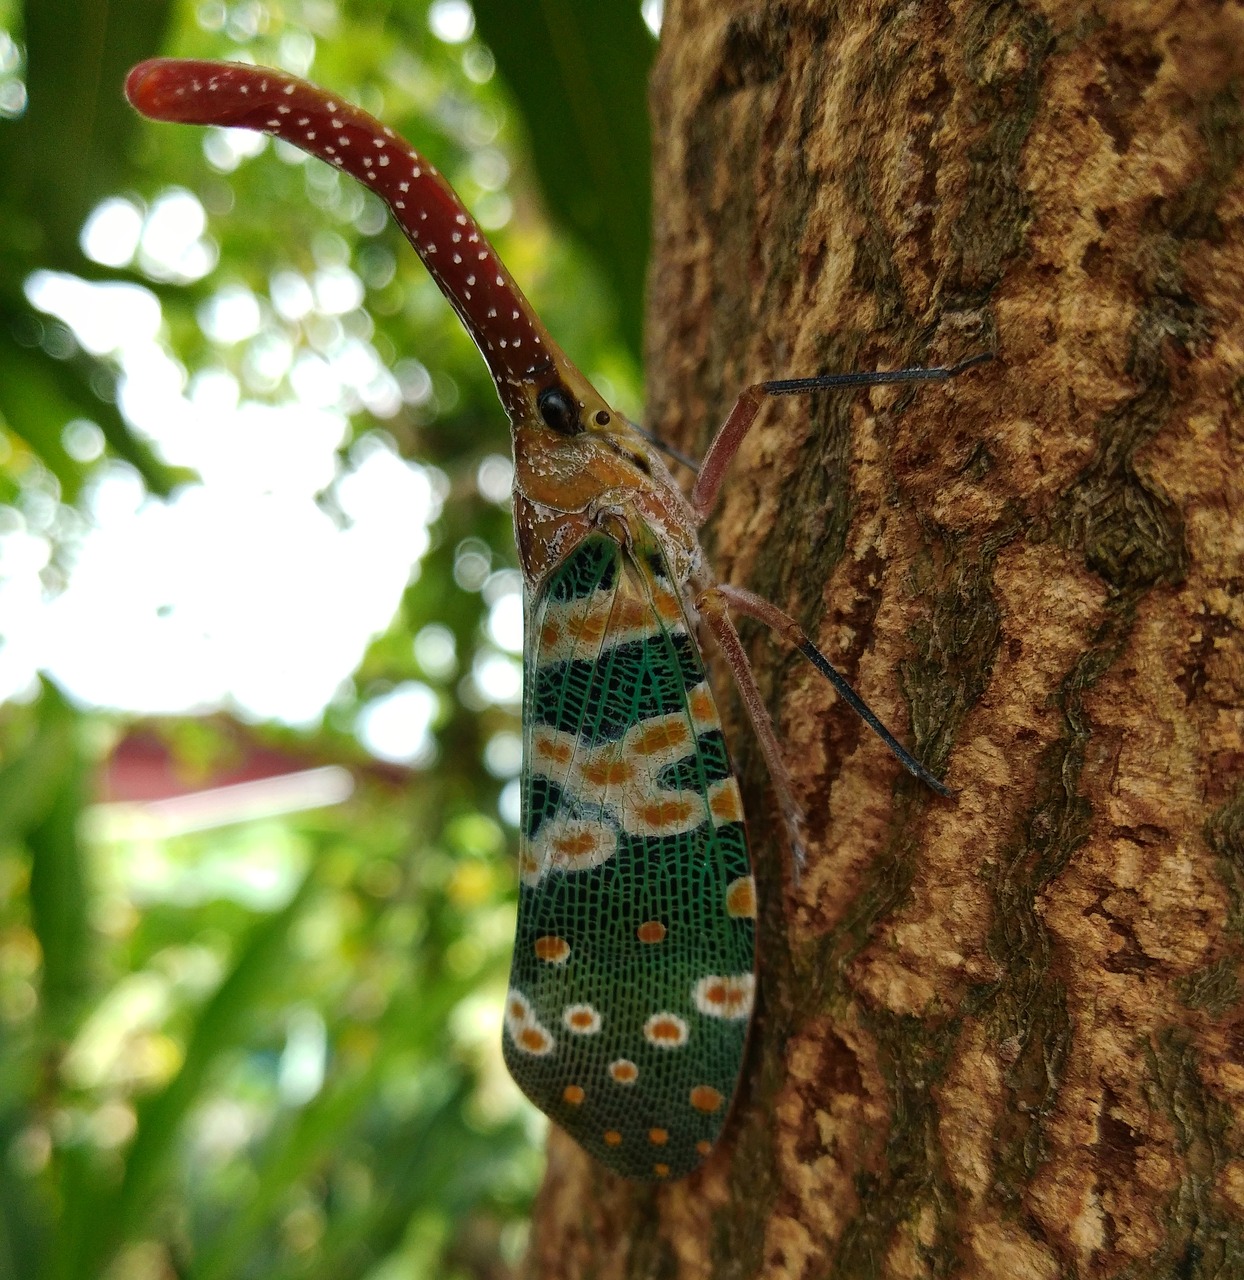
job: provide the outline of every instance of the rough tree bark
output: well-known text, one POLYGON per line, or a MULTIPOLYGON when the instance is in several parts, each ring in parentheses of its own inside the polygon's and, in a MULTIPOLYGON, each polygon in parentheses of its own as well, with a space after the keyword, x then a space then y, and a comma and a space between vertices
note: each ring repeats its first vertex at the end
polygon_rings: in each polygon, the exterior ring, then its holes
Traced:
POLYGON ((868 699, 960 792, 946 803, 908 779, 811 670, 762 633, 745 632, 812 823, 809 870, 794 886, 761 763, 732 694, 722 699, 745 784, 762 901, 759 1016, 742 1092, 722 1148, 695 1178, 655 1191, 618 1182, 554 1132, 526 1271, 538 1277, 1244 1276, 1244 648, 1244 109, 1244 7, 1224 0, 957 0, 953 3, 679 1, 668 6, 654 87, 656 227, 649 334, 651 419, 681 447, 701 451, 740 387, 761 377, 950 360, 993 348, 997 361, 948 386, 780 402, 767 409, 736 465, 708 540, 719 573, 794 611, 868 699))

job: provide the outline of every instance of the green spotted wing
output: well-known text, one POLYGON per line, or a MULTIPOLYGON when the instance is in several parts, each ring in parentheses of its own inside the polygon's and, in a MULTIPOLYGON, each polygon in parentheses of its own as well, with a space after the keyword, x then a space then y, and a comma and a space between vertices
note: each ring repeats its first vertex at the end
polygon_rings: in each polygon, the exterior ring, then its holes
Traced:
POLYGON ((529 1098, 601 1162, 630 1179, 680 1178, 699 1164, 718 1137, 739 1077, 753 1000, 755 900, 741 806, 705 670, 658 542, 624 546, 601 532, 582 540, 552 574, 528 612, 524 701, 524 752, 518 929, 505 1017, 504 1052, 510 1071, 529 1098))

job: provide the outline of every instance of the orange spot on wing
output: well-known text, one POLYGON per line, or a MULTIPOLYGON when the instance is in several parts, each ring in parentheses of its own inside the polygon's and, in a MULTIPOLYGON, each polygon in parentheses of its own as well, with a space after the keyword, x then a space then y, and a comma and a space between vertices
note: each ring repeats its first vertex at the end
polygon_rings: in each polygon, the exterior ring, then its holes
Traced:
POLYGON ((589 1004, 568 1005, 564 1010, 562 1017, 564 1023, 569 1030, 578 1034, 585 1035, 595 1034, 600 1031, 602 1023, 599 1012, 589 1004))
POLYGON ((696 1143, 695 1150, 702 1156, 706 1156, 710 1154, 713 1148, 713 1144, 706 1140, 701 1140, 696 1143))
POLYGON ((655 1163, 653 1166, 654 1173, 657 1177, 664 1178, 668 1177, 670 1173, 670 1168, 667 1164, 661 1163, 655 1163))
POLYGON ((554 850, 565 857, 571 859, 583 857, 595 851, 599 843, 597 835, 591 831, 583 831, 555 837, 552 841, 554 850))
POLYGON ((666 926, 660 921, 653 920, 642 923, 637 929, 637 937, 642 943, 653 944, 662 942, 666 936, 667 932, 666 926))
POLYGON ((686 1037, 686 1028, 681 1022, 672 1018, 657 1018, 650 1021, 646 1028, 648 1038, 653 1041, 668 1044, 678 1044, 686 1037))
POLYGON ((572 744, 562 739, 538 737, 534 743, 535 753, 538 758, 552 761, 559 764, 567 764, 573 756, 573 748, 572 744))
POLYGON ((692 998, 700 1012, 712 1016, 728 1018, 746 1018, 751 1012, 754 997, 755 981, 752 973, 726 976, 710 975, 697 981, 692 988, 692 998))
POLYGON ((634 1063, 628 1060, 622 1059, 611 1063, 608 1069, 611 1076, 616 1082, 626 1084, 633 1083, 638 1077, 638 1068, 634 1063))
POLYGON ((650 1142, 654 1145, 664 1145, 668 1143, 669 1138, 669 1134, 667 1130, 660 1128, 654 1128, 649 1130, 648 1137, 650 1142))
POLYGON ((622 1145, 622 1133, 611 1129, 603 1134, 603 1138, 606 1144, 614 1147, 622 1145))
POLYGON ((640 729, 631 736, 630 741, 631 749, 637 754, 643 756, 656 754, 690 745, 691 738, 690 731, 686 723, 681 717, 676 718, 672 717, 640 729))
POLYGON ((585 1099, 585 1092, 579 1085, 568 1085, 563 1091, 562 1097, 565 1102, 573 1106, 578 1106, 582 1104, 585 1099))
POLYGON ((622 785, 629 782, 634 778, 636 771, 634 764, 625 758, 609 758, 605 757, 590 761, 583 766, 582 773, 584 780, 595 786, 622 785))
POLYGON ((638 815, 646 826, 657 829, 684 824, 696 811, 696 805, 693 800, 686 798, 651 801, 638 807, 638 815))
POLYGON ((539 1052, 545 1050, 548 1045, 548 1034, 536 1027, 527 1027, 521 1029, 517 1038, 520 1045, 531 1052, 539 1052))
POLYGON ((533 946, 536 957, 550 963, 562 963, 568 959, 571 949, 565 939, 555 935, 546 935, 536 939, 533 946))
POLYGON ((706 686, 698 686, 690 691, 689 704, 693 720, 697 727, 717 727, 718 719, 714 701, 711 694, 706 686))
POLYGON ((754 879, 751 875, 734 880, 729 886, 726 895, 726 904, 728 915, 737 918, 754 918, 757 913, 757 904, 754 879))
POLYGON ((632 631, 638 629, 648 629, 651 623, 651 612, 645 602, 633 597, 626 597, 618 600, 615 604, 611 622, 620 631, 632 631))
POLYGON ((570 636, 577 644, 598 645, 606 631, 608 619, 604 613, 591 612, 572 618, 567 622, 567 630, 570 636))
POLYGON ((654 591, 654 602, 658 615, 663 621, 671 623, 683 621, 683 611, 682 606, 677 596, 666 588, 658 586, 654 591))
POLYGON ((540 636, 540 647, 545 650, 555 647, 561 635, 561 628, 556 621, 549 619, 542 625, 540 636))
POLYGON ((690 1092, 690 1102, 693 1108, 705 1113, 711 1113, 719 1110, 724 1101, 724 1097, 717 1089, 707 1085, 697 1085, 690 1092))
POLYGON ((735 778, 727 778, 721 783, 713 787, 710 792, 710 809, 715 820, 722 823, 739 822, 743 820, 744 816, 740 792, 735 778))
POLYGON ((588 869, 612 858, 616 852, 617 834, 613 828, 596 821, 558 818, 542 826, 537 836, 537 843, 547 845, 548 861, 553 868, 574 872, 588 869))

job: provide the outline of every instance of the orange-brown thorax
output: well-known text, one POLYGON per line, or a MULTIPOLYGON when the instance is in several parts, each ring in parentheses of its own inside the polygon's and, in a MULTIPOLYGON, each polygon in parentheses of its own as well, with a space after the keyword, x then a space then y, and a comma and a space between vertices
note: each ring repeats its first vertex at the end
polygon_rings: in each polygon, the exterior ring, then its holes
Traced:
POLYGON ((509 403, 515 464, 514 519, 520 559, 529 587, 533 589, 585 537, 603 527, 612 528, 623 537, 638 535, 641 524, 657 532, 671 557, 671 568, 678 580, 685 580, 698 563, 698 546, 692 514, 686 498, 649 442, 621 415, 614 411, 550 338, 547 345, 548 367, 519 390, 511 379, 511 392, 520 392, 509 403), (552 385, 563 391, 578 417, 572 434, 551 428, 542 412, 540 398, 552 385))
POLYGON ((671 560, 671 570, 679 581, 687 579, 698 563, 698 544, 689 504, 660 459, 653 456, 646 441, 616 417, 612 418, 620 426, 609 433, 592 427, 573 437, 560 436, 539 422, 517 425, 512 433, 515 462, 514 521, 520 559, 529 587, 533 589, 585 537, 603 527, 634 538, 641 524, 659 533, 671 560))

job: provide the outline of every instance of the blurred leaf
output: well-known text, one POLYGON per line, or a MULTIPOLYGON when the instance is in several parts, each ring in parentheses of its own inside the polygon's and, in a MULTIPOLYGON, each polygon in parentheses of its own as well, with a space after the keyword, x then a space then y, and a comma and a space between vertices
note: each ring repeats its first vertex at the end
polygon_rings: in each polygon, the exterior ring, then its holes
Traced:
POLYGON ((447 1073, 441 1091, 405 1123, 390 1129, 374 1163, 381 1182, 367 1210, 351 1218, 337 1219, 323 1238, 312 1266, 302 1260, 267 1272, 264 1280, 352 1280, 362 1277, 400 1245, 414 1211, 438 1207, 452 1218, 468 1205, 473 1181, 484 1174, 490 1159, 498 1156, 497 1136, 472 1130, 463 1123, 462 1114, 469 1084, 447 1073))
POLYGON ((9 763, 0 765, 0 846, 21 840, 29 829, 45 819, 56 794, 65 784, 76 757, 77 717, 54 684, 44 679, 33 733, 9 763))
POLYGON ((83 222, 99 200, 129 184, 127 152, 140 122, 123 97, 124 75, 135 62, 158 51, 172 14, 173 0, 30 0, 25 11, 27 108, 17 121, 0 123, 0 171, 6 175, 0 198, 0 413, 60 481, 65 500, 74 500, 86 469, 65 452, 59 434, 73 417, 86 417, 99 424, 113 453, 135 465, 152 492, 166 496, 184 476, 164 466, 124 422, 110 395, 115 376, 109 363, 82 353, 69 361, 57 361, 36 345, 20 345, 13 336, 20 331, 37 334, 44 322, 20 295, 21 280, 38 268, 71 271, 92 279, 100 270, 82 254, 78 239, 83 222))
MULTIPOLYGON (((45 1206, 39 1202, 32 1186, 23 1179, 10 1176, 0 1177, 0 1280, 27 1280, 38 1273, 38 1259, 42 1250, 46 1229, 45 1206)), ((0 1150, 8 1161, 26 1118, 23 1110, 0 1114, 0 1150)))
POLYGON ((188 1042, 182 1067, 166 1087, 140 1106, 136 1133, 126 1158, 124 1178, 114 1194, 81 1195, 64 1207, 73 1259, 52 1274, 90 1280, 102 1270, 122 1242, 140 1232, 153 1206, 164 1190, 161 1181, 181 1138, 181 1125, 191 1107, 199 1101, 210 1071, 224 1053, 235 1047, 249 1030, 268 985, 288 959, 287 945, 290 929, 304 908, 314 879, 309 875, 293 899, 279 912, 254 927, 230 973, 199 1014, 188 1042))
POLYGON ((657 45, 641 18, 638 0, 578 3, 573 0, 474 0, 478 31, 496 56, 498 68, 515 96, 530 135, 533 158, 553 215, 590 247, 615 287, 625 340, 638 359, 642 354, 643 313, 650 219, 650 140, 646 105, 648 76, 657 45))
MULTIPOLYGON (((0 413, 11 430, 21 438, 57 479, 63 500, 70 503, 76 500, 89 469, 67 453, 62 442, 63 428, 75 417, 86 415, 69 398, 65 366, 39 349, 19 346, 0 326, 0 413)), ((93 414, 103 405, 97 401, 89 407, 93 414)))
POLYGON ((257 1183, 232 1221, 208 1245, 191 1274, 193 1280, 225 1280, 239 1273, 243 1259, 255 1251, 257 1237, 291 1187, 297 1185, 342 1139, 378 1092, 384 1074, 392 1069, 393 1059, 415 1052, 424 1056, 435 1050, 442 1039, 444 1023, 455 1004, 470 990, 470 982, 442 980, 419 1001, 417 1018, 400 1000, 391 1005, 382 1026, 379 1046, 364 1069, 348 1079, 335 1081, 318 1097, 302 1109, 280 1133, 274 1136, 256 1167, 257 1183))
MULTIPOLYGON (((13 326, 5 326, 0 315, 0 415, 59 480, 63 501, 74 502, 90 469, 67 453, 61 440, 64 427, 74 418, 88 418, 100 427, 114 455, 129 462, 141 474, 150 492, 167 497, 178 485, 194 478, 186 469, 168 467, 156 457, 148 445, 130 430, 111 399, 102 398, 92 385, 105 382, 110 388, 115 378, 109 365, 80 354, 68 360, 57 360, 40 347, 19 345, 11 336, 13 326)), ((20 323, 29 326, 48 322, 36 320, 33 310, 20 323)))
POLYGON ((31 790, 50 789, 45 809, 25 831, 25 842, 31 854, 30 899, 32 922, 42 950, 43 966, 41 1001, 44 1019, 54 1037, 64 1036, 87 989, 93 950, 87 912, 88 898, 84 860, 78 829, 87 787, 87 762, 78 746, 75 720, 72 710, 53 684, 45 680, 39 706, 39 724, 30 776, 31 790))
POLYGON ((28 258, 53 269, 76 270, 83 262, 77 239, 85 217, 102 196, 125 186, 128 175, 124 159, 139 122, 123 97, 124 77, 133 64, 159 50, 171 18, 173 0, 28 0, 25 10, 28 104, 21 119, 0 126, 0 168, 6 175, 3 199, 8 229, 0 234, 20 244, 28 258))

